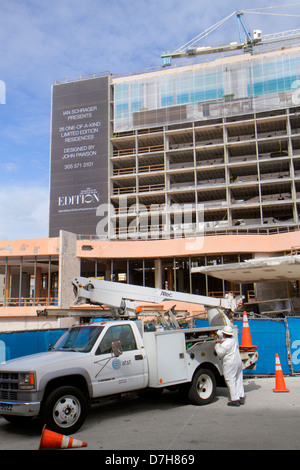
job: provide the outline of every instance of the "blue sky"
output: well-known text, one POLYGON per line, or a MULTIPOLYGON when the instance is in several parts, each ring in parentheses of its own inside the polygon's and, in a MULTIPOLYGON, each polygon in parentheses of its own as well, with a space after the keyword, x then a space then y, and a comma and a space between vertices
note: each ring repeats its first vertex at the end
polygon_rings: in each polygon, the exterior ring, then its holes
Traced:
MULTIPOLYGON (((51 85, 58 79, 108 71, 113 74, 133 72, 160 66, 160 55, 162 51, 176 49, 236 10, 247 10, 244 19, 249 29, 261 29, 264 34, 299 28, 300 4, 287 1, 258 0, 234 2, 225 0, 133 0, 0 0, 0 79, 5 85, 5 104, 0 103, 0 240, 9 240, 48 237, 49 165, 51 94, 51 85), (248 12, 249 8, 260 13, 248 12)), ((208 37, 204 45, 226 43, 239 40, 237 22, 235 15, 208 37)))

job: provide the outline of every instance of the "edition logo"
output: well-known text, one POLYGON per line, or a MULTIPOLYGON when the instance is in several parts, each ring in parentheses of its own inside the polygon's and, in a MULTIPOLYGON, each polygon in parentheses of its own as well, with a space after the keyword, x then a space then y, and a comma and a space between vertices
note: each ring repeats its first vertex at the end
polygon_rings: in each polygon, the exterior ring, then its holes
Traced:
POLYGON ((94 189, 87 188, 86 190, 82 190, 79 194, 75 195, 61 196, 58 197, 58 205, 59 207, 72 206, 76 206, 89 205, 95 203, 99 203, 100 201, 100 197, 98 192, 94 189))

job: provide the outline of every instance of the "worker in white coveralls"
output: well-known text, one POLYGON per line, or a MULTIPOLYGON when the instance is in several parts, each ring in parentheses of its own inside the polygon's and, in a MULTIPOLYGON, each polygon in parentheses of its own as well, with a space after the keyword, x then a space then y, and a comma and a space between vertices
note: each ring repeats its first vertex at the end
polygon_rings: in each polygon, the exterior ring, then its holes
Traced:
POLYGON ((223 365, 223 373, 230 395, 230 400, 227 404, 230 406, 239 406, 245 403, 245 399, 243 381, 243 367, 238 344, 231 326, 226 325, 223 329, 218 331, 218 337, 221 338, 216 341, 215 350, 223 365))

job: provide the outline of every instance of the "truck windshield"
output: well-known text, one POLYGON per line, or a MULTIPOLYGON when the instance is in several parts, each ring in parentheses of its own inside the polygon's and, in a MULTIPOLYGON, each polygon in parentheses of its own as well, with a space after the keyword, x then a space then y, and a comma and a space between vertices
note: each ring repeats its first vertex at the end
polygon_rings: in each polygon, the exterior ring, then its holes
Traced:
POLYGON ((73 327, 63 334, 57 341, 54 345, 52 349, 58 351, 66 351, 85 352, 89 352, 92 348, 104 327, 100 326, 84 325, 86 326, 73 327))

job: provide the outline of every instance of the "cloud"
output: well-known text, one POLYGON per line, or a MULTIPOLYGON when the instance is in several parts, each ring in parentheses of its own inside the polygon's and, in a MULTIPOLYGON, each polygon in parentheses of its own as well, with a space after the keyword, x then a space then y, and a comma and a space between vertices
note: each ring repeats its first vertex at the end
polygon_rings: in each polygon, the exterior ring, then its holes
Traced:
POLYGON ((3 164, 1 164, 0 169, 1 167, 3 171, 8 173, 12 172, 16 172, 17 170, 17 165, 13 162, 7 162, 3 164))
POLYGON ((2 185, 0 189, 0 240, 34 239, 37 238, 47 238, 48 234, 49 192, 47 188, 36 186, 4 186, 2 185))

